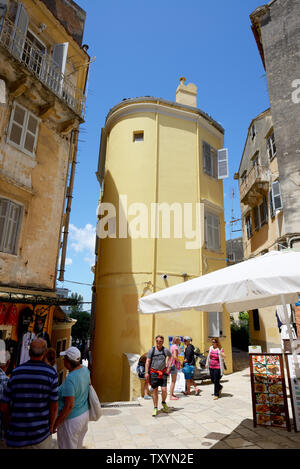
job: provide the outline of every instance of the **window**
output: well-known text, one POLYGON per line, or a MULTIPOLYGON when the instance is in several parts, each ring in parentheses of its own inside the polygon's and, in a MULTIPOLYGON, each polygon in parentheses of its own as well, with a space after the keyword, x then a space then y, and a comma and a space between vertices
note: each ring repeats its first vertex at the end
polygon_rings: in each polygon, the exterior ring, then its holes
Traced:
POLYGON ((228 261, 234 262, 235 260, 235 253, 229 253, 228 256, 228 261))
POLYGON ((273 131, 267 140, 268 151, 270 162, 276 155, 276 149, 274 133, 273 131))
POLYGON ((253 319, 253 327, 255 331, 260 331, 260 326, 259 313, 258 309, 254 309, 253 311, 252 309, 253 319))
POLYGON ((247 238, 250 239, 252 235, 252 226, 251 215, 249 214, 246 218, 246 226, 247 234, 247 238))
POLYGON ((17 239, 20 227, 21 221, 22 210, 22 206, 19 205, 7 199, 0 198, 0 251, 11 254, 16 254, 17 239))
POLYGON ((269 200, 270 214, 271 218, 275 217, 275 213, 273 203, 273 197, 272 188, 269 193, 269 200))
POLYGON ((206 212, 205 215, 205 221, 206 243, 206 248, 208 249, 215 250, 219 250, 220 248, 220 221, 219 216, 212 213, 206 212))
POLYGON ((223 335, 223 325, 222 321, 223 317, 223 313, 217 312, 210 312, 206 314, 210 315, 209 316, 209 337, 219 337, 223 335))
POLYGON ((272 183, 272 197, 273 211, 279 210, 283 208, 282 202, 280 185, 279 181, 276 181, 272 183))
POLYGON ((61 349, 62 345, 62 341, 60 340, 58 340, 56 346, 56 357, 59 358, 60 356, 60 352, 62 351, 61 349))
POLYGON ((229 177, 228 158, 228 150, 229 149, 225 148, 217 151, 218 169, 218 179, 224 179, 229 177))
POLYGON ((251 134, 252 140, 253 140, 256 134, 255 129, 255 125, 253 124, 251 128, 251 134))
POLYGON ((14 103, 11 116, 8 132, 8 142, 30 156, 35 156, 39 125, 40 120, 33 114, 21 105, 14 103))
POLYGON ((204 141, 203 142, 203 171, 207 174, 217 179, 218 177, 218 159, 217 150, 211 146, 211 145, 204 141))
POLYGON ((258 206, 254 207, 253 211, 254 213, 254 223, 255 229, 256 231, 260 229, 268 220, 268 211, 267 200, 265 196, 263 198, 263 202, 258 206))
POLYGON ((247 174, 247 170, 244 170, 241 176, 241 183, 242 183, 246 180, 247 174))
POLYGON ((135 142, 139 142, 144 141, 144 132, 142 131, 135 131, 137 132, 133 132, 133 141, 135 142))
POLYGON ((258 166, 259 162, 259 152, 256 152, 252 159, 252 161, 253 167, 258 166))
POLYGON ((27 38, 24 44, 23 52, 22 56, 22 60, 27 66, 32 71, 39 76, 42 72, 43 68, 43 58, 46 54, 46 48, 38 39, 35 35, 28 30, 27 33, 27 38))

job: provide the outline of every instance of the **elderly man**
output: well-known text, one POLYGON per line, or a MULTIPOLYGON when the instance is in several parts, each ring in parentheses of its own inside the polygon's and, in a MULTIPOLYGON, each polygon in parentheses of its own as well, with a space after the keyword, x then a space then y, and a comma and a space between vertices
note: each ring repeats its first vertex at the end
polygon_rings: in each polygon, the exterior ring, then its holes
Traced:
POLYGON ((156 417, 158 413, 158 387, 161 386, 162 396, 162 411, 168 413, 169 409, 166 403, 167 393, 167 380, 169 372, 169 367, 166 366, 166 359, 171 357, 170 351, 163 346, 164 341, 164 337, 159 334, 156 338, 156 346, 149 350, 147 357, 145 368, 145 378, 147 382, 150 375, 150 384, 153 390, 152 396, 154 407, 152 415, 154 417, 156 417))
POLYGON ((6 443, 9 448, 18 449, 51 449, 52 445, 52 436, 54 423, 57 415, 58 403, 58 380, 56 371, 43 361, 44 356, 47 348, 47 343, 42 339, 36 339, 31 342, 29 353, 30 360, 15 368, 4 390, 2 401, 0 405, 0 410, 4 413, 10 416, 6 437, 6 443))

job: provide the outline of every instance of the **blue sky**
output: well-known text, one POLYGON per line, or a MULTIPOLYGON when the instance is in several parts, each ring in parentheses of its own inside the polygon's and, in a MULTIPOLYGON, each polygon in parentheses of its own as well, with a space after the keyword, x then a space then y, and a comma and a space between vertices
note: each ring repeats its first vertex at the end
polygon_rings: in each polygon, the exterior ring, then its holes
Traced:
MULTIPOLYGON (((88 55, 97 59, 90 66, 88 88, 86 121, 81 128, 76 175, 71 214, 65 282, 58 282, 56 286, 66 288, 83 295, 86 302, 91 301, 91 287, 80 283, 92 284, 93 278, 90 268, 94 261, 94 237, 96 221, 96 211, 100 190, 96 176, 101 132, 108 111, 123 99, 148 95, 175 101, 175 94, 181 75, 198 86, 198 107, 222 124, 225 130, 225 146, 229 151, 229 164, 230 176, 224 183, 226 238, 230 237, 229 223, 233 205, 235 219, 240 217, 238 184, 232 177, 238 169, 249 125, 253 118, 269 107, 269 100, 266 76, 251 28, 249 14, 262 4, 257 0, 217 0, 210 2, 203 0, 189 0, 185 2, 177 0, 110 0, 106 2, 98 0, 77 0, 77 4, 86 11, 87 15, 83 43, 89 45, 88 55), (232 199, 233 189, 236 195, 232 199)), ((231 237, 239 236, 241 232, 234 232, 231 237)), ((90 310, 90 304, 85 309, 90 310)))

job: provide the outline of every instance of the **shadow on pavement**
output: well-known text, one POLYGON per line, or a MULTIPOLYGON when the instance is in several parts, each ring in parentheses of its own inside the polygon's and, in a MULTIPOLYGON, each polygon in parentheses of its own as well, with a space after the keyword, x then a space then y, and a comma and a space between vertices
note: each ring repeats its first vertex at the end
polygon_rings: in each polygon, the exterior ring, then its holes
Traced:
POLYGON ((252 419, 244 419, 230 434, 214 433, 209 433, 204 437, 208 439, 220 440, 212 446, 212 449, 300 449, 300 434, 293 431, 289 432, 283 428, 257 426, 255 429, 252 419))

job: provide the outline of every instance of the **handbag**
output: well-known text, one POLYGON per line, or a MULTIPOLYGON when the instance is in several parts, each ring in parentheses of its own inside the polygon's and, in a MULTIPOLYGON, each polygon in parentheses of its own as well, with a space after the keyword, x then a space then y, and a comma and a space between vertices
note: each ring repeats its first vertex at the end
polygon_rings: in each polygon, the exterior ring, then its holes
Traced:
POLYGON ((96 392, 92 385, 89 385, 88 401, 89 405, 89 421, 98 421, 102 415, 102 412, 101 405, 96 392))

